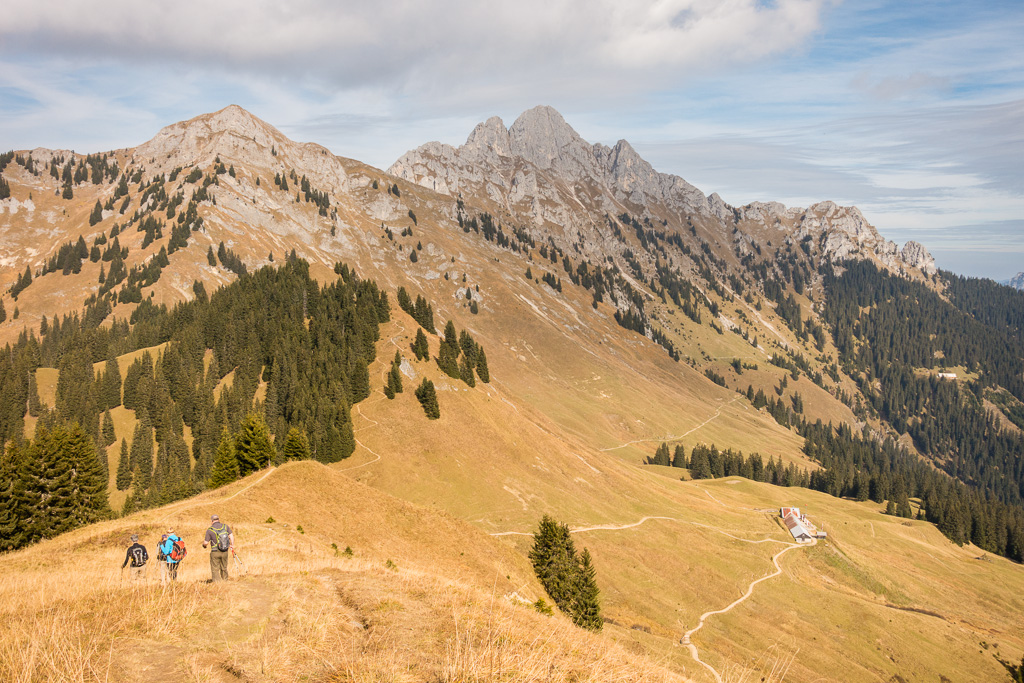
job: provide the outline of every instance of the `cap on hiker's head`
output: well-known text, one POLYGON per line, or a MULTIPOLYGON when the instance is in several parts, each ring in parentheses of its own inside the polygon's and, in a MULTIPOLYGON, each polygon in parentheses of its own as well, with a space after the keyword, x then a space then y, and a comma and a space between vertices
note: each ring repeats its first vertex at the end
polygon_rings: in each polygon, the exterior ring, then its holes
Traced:
POLYGON ((167 531, 168 534, 172 534, 174 533, 174 529, 173 527, 169 527, 167 531))
POLYGON ((212 514, 211 517, 211 521, 215 522, 218 521, 219 521, 219 516, 216 514, 212 514))
POLYGON ((137 534, 132 534, 131 537, 130 536, 132 542, 138 542, 138 538, 139 538, 137 534))

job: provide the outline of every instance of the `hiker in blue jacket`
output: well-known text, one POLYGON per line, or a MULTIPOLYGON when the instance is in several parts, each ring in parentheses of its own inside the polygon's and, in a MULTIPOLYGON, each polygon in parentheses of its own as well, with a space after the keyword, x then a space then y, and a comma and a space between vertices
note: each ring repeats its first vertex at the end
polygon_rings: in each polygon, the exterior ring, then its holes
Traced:
POLYGON ((172 558, 174 546, 174 542, 180 540, 174 532, 174 528, 169 528, 166 534, 163 535, 158 546, 158 559, 163 559, 164 563, 162 566, 161 579, 161 583, 166 583, 169 581, 176 581, 179 561, 172 558))

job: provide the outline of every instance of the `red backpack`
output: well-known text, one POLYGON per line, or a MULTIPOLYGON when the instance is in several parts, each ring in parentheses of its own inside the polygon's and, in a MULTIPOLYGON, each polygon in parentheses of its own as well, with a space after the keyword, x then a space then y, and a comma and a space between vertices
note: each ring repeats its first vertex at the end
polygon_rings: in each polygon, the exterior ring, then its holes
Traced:
POLYGON ((183 539, 178 539, 173 542, 172 550, 169 556, 174 562, 180 562, 187 556, 187 551, 183 539))

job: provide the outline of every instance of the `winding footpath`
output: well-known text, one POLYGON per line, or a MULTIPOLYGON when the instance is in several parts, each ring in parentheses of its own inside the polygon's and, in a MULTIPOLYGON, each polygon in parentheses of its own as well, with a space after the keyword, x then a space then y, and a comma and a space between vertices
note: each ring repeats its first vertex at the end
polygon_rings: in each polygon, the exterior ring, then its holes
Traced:
MULTIPOLYGON (((776 570, 751 582, 742 596, 723 608, 706 612, 701 615, 697 626, 684 633, 679 643, 687 647, 692 658, 712 675, 717 683, 722 683, 722 677, 714 667, 700 659, 698 648, 692 641, 692 636, 701 629, 709 617, 727 613, 750 598, 758 584, 780 575, 783 572, 778 560, 782 555, 796 548, 812 547, 817 544, 817 539, 808 544, 793 543, 771 538, 753 540, 740 537, 721 529, 702 523, 663 516, 645 516, 636 522, 624 524, 605 524, 571 529, 570 534, 598 531, 615 531, 637 527, 648 521, 655 520, 673 521, 692 525, 722 534, 737 541, 754 544, 777 543, 785 546, 772 557, 772 562, 776 570)), ((534 536, 529 532, 508 531, 490 533, 493 537, 508 536, 534 536)), ((720 505, 725 504, 715 499, 720 505)))
MULTIPOLYGON (((180 503, 173 504, 163 507, 163 511, 174 510, 181 507, 192 507, 202 505, 220 504, 234 498, 255 486, 263 481, 276 471, 277 467, 271 466, 263 476, 247 485, 228 497, 210 500, 187 500, 180 503)), ((162 517, 159 521, 161 523, 166 522, 173 514, 173 512, 162 517)))
MULTIPOLYGON (((796 548, 815 546, 818 541, 814 540, 811 544, 784 543, 787 547, 782 549, 771 558, 775 567, 775 571, 751 582, 743 596, 724 608, 707 612, 701 615, 698 625, 684 634, 680 642, 687 647, 694 661, 706 668, 713 676, 718 683, 722 683, 722 676, 709 664, 700 659, 698 649, 692 642, 692 636, 703 627, 706 619, 714 615, 726 613, 750 598, 756 585, 781 574, 782 570, 778 560, 782 555, 796 548)), ((748 541, 744 539, 736 539, 747 542, 757 543, 766 541, 748 541)), ((765 539, 769 541, 780 542, 773 539, 765 539)))
POLYGON ((599 449, 603 452, 617 450, 638 443, 675 441, 683 438, 702 428, 719 417, 723 409, 744 396, 738 396, 720 406, 712 416, 703 422, 680 435, 671 435, 660 438, 657 437, 630 441, 617 446, 599 449))

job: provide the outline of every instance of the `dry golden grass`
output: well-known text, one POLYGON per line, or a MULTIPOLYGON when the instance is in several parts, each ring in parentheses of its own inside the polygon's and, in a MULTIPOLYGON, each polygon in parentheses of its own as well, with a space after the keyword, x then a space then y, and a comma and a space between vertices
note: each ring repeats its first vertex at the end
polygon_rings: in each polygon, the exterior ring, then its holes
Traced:
POLYGON ((0 558, 0 681, 91 681, 232 680, 231 676, 254 681, 310 680, 557 681, 674 681, 682 678, 599 637, 574 628, 564 617, 538 615, 529 604, 541 594, 527 562, 506 545, 445 514, 398 501, 314 463, 295 463, 168 507, 94 525, 0 558), (153 553, 153 539, 172 525, 191 547, 176 584, 162 585, 154 558, 144 581, 133 582, 119 570, 129 533, 138 533, 153 553), (233 580, 210 584, 206 555, 199 544, 211 510, 218 510, 233 527, 245 571, 232 565, 233 580))

